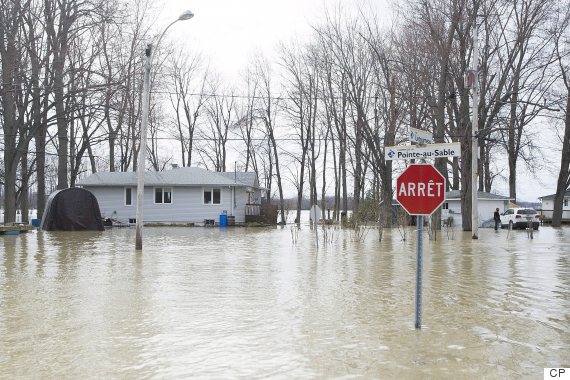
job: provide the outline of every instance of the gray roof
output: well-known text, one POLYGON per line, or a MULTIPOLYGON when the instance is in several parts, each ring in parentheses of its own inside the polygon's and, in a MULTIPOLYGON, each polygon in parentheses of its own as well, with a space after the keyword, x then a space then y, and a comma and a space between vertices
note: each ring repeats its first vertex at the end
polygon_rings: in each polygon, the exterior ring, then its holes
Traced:
MULTIPOLYGON (((237 183, 234 179, 234 173, 231 173, 231 178, 224 173, 209 171, 205 169, 194 167, 182 167, 158 172, 145 172, 145 186, 230 186, 234 185, 243 186, 251 186, 251 174, 254 178, 256 173, 237 173, 237 183), (248 180, 247 183, 241 181, 248 180)), ((137 172, 98 172, 76 182, 78 186, 137 186, 137 172)))
POLYGON ((236 182, 252 187, 260 187, 257 180, 257 176, 255 172, 221 172, 218 173, 236 182))
MULTIPOLYGON (((481 191, 478 191, 478 199, 481 200, 511 200, 511 198, 504 196, 481 191)), ((448 200, 461 199, 461 197, 460 190, 451 190, 451 191, 445 193, 445 199, 448 200)))
MULTIPOLYGON (((546 199, 554 199, 554 198, 556 194, 553 194, 537 198, 542 200, 546 199)), ((570 197, 570 188, 568 189, 567 189, 564 195, 564 199, 566 197, 570 197)))

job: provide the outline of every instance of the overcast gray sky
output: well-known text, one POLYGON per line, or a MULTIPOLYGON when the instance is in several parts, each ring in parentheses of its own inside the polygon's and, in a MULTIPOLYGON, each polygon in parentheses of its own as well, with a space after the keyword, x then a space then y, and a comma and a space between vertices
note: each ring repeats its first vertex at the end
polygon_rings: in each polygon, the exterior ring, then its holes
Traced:
MULTIPOLYGON (((161 12, 160 21, 165 25, 172 20, 176 19, 183 10, 190 9, 196 16, 191 20, 179 23, 167 32, 170 39, 182 39, 188 48, 196 48, 210 58, 212 67, 229 76, 237 76, 247 63, 253 54, 260 51, 270 55, 279 41, 288 41, 294 38, 301 39, 311 31, 311 26, 323 19, 322 13, 325 7, 335 7, 338 0, 163 0, 165 5, 161 12)), ((387 0, 342 0, 342 8, 349 12, 355 10, 359 5, 377 10, 384 14, 388 13, 387 0)))

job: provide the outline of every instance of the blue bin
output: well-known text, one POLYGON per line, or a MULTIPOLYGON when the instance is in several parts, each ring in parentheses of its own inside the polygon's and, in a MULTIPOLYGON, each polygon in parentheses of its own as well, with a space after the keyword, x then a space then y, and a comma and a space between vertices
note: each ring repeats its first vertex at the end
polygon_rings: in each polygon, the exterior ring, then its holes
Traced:
POLYGON ((40 219, 32 219, 31 221, 31 225, 34 227, 40 227, 41 221, 40 219))
POLYGON ((220 222, 220 226, 227 226, 227 214, 221 214, 219 218, 220 222))

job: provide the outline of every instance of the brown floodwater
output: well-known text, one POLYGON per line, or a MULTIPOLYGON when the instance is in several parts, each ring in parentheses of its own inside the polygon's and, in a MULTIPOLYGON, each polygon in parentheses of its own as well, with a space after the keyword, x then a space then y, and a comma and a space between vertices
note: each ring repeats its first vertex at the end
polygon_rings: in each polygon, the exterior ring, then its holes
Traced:
POLYGON ((106 379, 177 378, 229 379, 291 378, 542 378, 544 367, 570 367, 570 226, 556 229, 543 225, 531 241, 525 231, 481 229, 479 241, 471 241, 469 233, 441 231, 436 241, 424 239, 423 305, 422 330, 414 329, 415 281, 415 232, 394 229, 386 231, 380 243, 374 230, 361 235, 342 229, 319 230, 320 243, 317 250, 314 231, 303 225, 299 231, 289 226, 282 228, 144 228, 144 251, 134 251, 134 229, 115 229, 94 233, 64 233, 40 232, 0 237, 0 378, 102 378, 106 379))

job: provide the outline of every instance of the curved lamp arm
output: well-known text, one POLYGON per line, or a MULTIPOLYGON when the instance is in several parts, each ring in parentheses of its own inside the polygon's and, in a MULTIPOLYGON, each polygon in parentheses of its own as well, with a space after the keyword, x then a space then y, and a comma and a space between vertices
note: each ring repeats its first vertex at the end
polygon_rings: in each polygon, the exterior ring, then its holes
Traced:
MULTIPOLYGON (((183 21, 188 20, 194 17, 194 13, 188 10, 182 13, 179 17, 168 25, 163 31, 160 35, 155 45, 156 48, 158 48, 159 44, 169 28, 173 25, 179 21, 183 21)), ((152 43, 147 44, 147 50, 152 48, 152 43)), ((147 51, 147 56, 150 52, 147 51)), ((151 60, 152 58, 152 53, 151 55, 151 60)))

